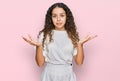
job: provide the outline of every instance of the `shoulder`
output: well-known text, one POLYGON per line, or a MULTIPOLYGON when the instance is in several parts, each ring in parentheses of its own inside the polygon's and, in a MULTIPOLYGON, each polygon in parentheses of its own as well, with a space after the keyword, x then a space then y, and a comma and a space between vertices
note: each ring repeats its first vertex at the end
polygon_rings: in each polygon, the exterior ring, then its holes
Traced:
POLYGON ((40 32, 42 33, 39 33, 38 37, 38 41, 41 43, 43 41, 44 33, 45 32, 40 32))
POLYGON ((44 32, 41 32, 38 36, 39 40, 40 39, 44 37, 44 32))
MULTIPOLYGON (((38 37, 39 42, 42 42, 44 37, 44 32, 41 32, 38 37)), ((45 43, 48 39, 49 40, 48 34, 46 38, 45 39, 45 43)))

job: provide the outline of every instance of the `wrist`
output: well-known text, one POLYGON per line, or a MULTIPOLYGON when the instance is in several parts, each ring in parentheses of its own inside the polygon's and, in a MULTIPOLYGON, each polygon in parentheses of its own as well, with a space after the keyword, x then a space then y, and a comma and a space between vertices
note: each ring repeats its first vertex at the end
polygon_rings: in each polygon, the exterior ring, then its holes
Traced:
POLYGON ((80 40, 78 44, 82 46, 83 46, 83 42, 81 41, 80 40))
POLYGON ((36 46, 37 48, 41 48, 42 46, 42 44, 37 44, 36 46))

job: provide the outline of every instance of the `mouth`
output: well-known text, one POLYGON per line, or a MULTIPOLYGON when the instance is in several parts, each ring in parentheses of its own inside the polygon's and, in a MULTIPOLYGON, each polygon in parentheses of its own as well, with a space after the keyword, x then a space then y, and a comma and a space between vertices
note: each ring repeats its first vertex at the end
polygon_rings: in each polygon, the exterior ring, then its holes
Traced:
POLYGON ((61 23, 56 23, 56 25, 60 25, 59 26, 63 24, 61 23))

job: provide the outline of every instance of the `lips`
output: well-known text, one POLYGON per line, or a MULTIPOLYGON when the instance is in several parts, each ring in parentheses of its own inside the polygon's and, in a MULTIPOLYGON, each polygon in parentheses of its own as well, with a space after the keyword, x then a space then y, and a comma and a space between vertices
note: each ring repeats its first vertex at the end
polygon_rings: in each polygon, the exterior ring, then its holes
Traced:
POLYGON ((62 25, 62 23, 56 23, 56 25, 62 25))

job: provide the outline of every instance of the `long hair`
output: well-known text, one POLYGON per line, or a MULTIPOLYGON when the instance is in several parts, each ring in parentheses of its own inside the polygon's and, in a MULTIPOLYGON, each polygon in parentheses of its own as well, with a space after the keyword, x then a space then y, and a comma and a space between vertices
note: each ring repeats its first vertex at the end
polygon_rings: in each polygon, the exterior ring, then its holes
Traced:
POLYGON ((74 18, 71 11, 68 7, 66 7, 68 6, 63 3, 56 3, 54 4, 50 7, 49 8, 47 11, 46 15, 45 20, 44 28, 40 31, 38 37, 43 31, 44 35, 42 45, 44 49, 44 42, 47 36, 48 35, 50 39, 49 41, 51 42, 53 40, 52 37, 52 33, 51 33, 54 28, 55 30, 55 27, 52 21, 52 13, 53 9, 57 7, 62 8, 63 8, 66 13, 66 18, 65 29, 67 32, 68 36, 72 41, 73 46, 76 47, 77 47, 77 46, 79 39, 79 35, 77 31, 75 30, 77 29, 74 21, 74 18))

